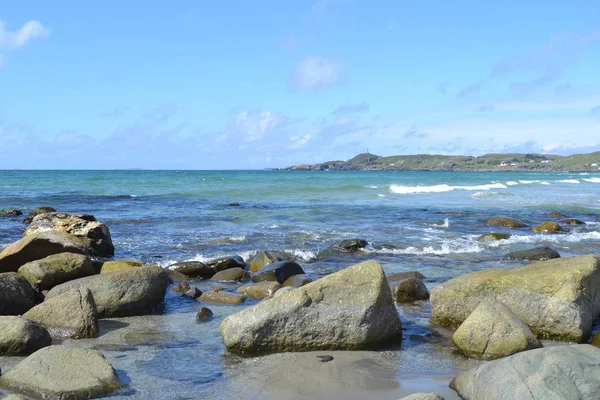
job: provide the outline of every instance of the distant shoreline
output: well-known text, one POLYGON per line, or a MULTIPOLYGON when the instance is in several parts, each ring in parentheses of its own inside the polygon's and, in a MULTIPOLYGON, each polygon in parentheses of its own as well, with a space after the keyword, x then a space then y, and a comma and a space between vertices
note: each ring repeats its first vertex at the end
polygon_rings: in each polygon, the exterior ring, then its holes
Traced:
POLYGON ((290 171, 424 171, 473 172, 600 172, 600 152, 564 156, 544 154, 495 153, 478 156, 414 155, 388 156, 384 157, 369 153, 362 153, 347 161, 331 161, 315 164, 301 164, 278 169, 290 171))

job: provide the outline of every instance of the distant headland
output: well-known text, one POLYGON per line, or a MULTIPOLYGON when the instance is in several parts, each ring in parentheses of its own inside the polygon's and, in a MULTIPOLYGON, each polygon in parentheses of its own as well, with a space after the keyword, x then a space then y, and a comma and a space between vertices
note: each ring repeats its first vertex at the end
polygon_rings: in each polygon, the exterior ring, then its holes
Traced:
POLYGON ((572 172, 600 172, 600 151, 591 153, 565 156, 546 154, 493 153, 477 156, 420 155, 401 155, 384 157, 369 153, 362 153, 347 161, 332 161, 316 164, 303 164, 281 168, 279 170, 308 171, 364 171, 368 170, 381 171, 509 171, 572 172))

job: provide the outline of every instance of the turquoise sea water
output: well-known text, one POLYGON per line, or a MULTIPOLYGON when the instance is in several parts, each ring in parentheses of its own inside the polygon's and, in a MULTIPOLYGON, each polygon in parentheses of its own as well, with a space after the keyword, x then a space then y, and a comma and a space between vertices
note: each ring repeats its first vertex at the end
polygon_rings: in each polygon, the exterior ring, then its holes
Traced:
MULTIPOLYGON (((201 260, 237 254, 248 260, 256 250, 288 250, 314 279, 366 259, 377 259, 387 272, 418 270, 425 274, 430 288, 454 276, 477 269, 515 267, 522 263, 502 259, 509 252, 547 244, 565 256, 600 252, 600 174, 558 173, 350 172, 255 171, 0 171, 0 208, 17 207, 26 213, 37 206, 48 205, 60 211, 92 214, 109 226, 115 247, 115 258, 134 258, 165 267, 176 261, 201 260), (547 214, 558 210, 587 224, 567 227, 570 231, 559 235, 537 235, 528 228, 515 230, 489 229, 483 222, 496 215, 510 216, 532 225, 553 219, 547 214), (318 259, 319 251, 339 240, 356 236, 370 242, 363 255, 318 259), (490 243, 476 242, 478 236, 491 230, 513 233, 511 239, 490 243)), ((120 396, 135 398, 224 398, 224 392, 238 393, 241 377, 251 376, 248 363, 258 363, 228 355, 221 344, 218 329, 222 317, 240 308, 211 306, 217 317, 208 324, 195 324, 194 313, 200 305, 168 293, 163 313, 152 317, 103 322, 103 337, 90 341, 67 341, 70 346, 99 346, 130 385, 120 396)), ((450 376, 462 368, 462 360, 437 341, 439 334, 427 321, 429 311, 427 303, 398 307, 406 331, 402 349, 379 355, 377 361, 392 370, 390 380, 400 382, 407 377, 450 376)), ((0 218, 0 248, 19 239, 24 231, 20 218, 0 218)), ((196 282, 201 289, 211 288, 211 282, 196 282)), ((0 367, 16 362, 0 358, 0 367)))

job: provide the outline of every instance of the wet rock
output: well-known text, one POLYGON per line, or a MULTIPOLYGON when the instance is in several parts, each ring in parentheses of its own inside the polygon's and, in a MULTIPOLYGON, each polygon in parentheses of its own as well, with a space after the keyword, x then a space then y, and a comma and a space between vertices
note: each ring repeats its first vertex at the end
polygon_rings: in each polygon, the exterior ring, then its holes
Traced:
POLYGON ((98 336, 98 318, 96 305, 91 292, 86 288, 79 288, 70 290, 58 296, 51 298, 36 306, 23 315, 23 317, 47 328, 53 337, 67 337, 75 339, 90 338, 94 338, 98 336))
POLYGON ((237 282, 244 281, 250 279, 250 274, 244 269, 237 267, 232 268, 217 272, 211 279, 215 281, 239 281, 237 282))
POLYGON ((597 332, 593 337, 591 343, 593 345, 597 347, 600 347, 600 332, 597 332))
POLYGON ((329 362, 334 360, 334 357, 333 357, 329 355, 318 355, 320 356, 316 356, 319 360, 321 362, 329 362))
POLYGON ((31 223, 34 217, 40 214, 55 212, 57 211, 53 208, 48 206, 40 206, 42 207, 38 207, 33 210, 23 219, 22 223, 27 225, 31 223))
POLYGON ((561 224, 568 225, 585 225, 585 222, 582 221, 578 219, 571 218, 569 219, 565 219, 560 221, 561 224))
POLYGON ((394 299, 397 303, 403 303, 415 301, 420 300, 425 300, 429 299, 430 295, 429 291, 421 280, 414 278, 407 278, 400 281, 393 286, 392 291, 394 299))
POLYGON ((235 305, 244 303, 246 299, 246 296, 239 294, 221 291, 215 291, 211 292, 205 292, 200 296, 199 300, 203 302, 207 302, 217 304, 226 304, 235 305))
POLYGON ((436 393, 430 392, 431 393, 420 392, 418 393, 412 394, 401 399, 399 400, 444 400, 444 397, 436 393))
POLYGON ((459 276, 439 285, 431 291, 431 322, 447 326, 459 326, 485 298, 495 298, 513 311, 532 331, 536 337, 561 341, 582 342, 589 338, 593 322, 600 313, 600 254, 556 259, 536 262, 523 267, 511 269, 493 269, 473 272, 459 276))
POLYGON ((37 291, 48 290, 57 285, 71 280, 95 274, 95 269, 91 259, 87 256, 81 254, 69 253, 58 253, 60 254, 51 255, 42 259, 29 262, 19 268, 18 273, 28 280, 32 287, 37 291))
POLYGON ((20 315, 32 308, 35 304, 35 292, 27 280, 17 273, 15 272, 9 272, 5 273, 0 273, 0 315, 20 315))
POLYGON ((46 329, 22 317, 16 316, 0 316, 0 356, 17 356, 28 355, 44 347, 51 345, 52 341, 51 337, 46 329))
POLYGON ((187 291, 191 289, 191 286, 186 282, 182 282, 175 285, 171 288, 172 291, 177 293, 182 294, 186 293, 187 291))
POLYGON ((463 399, 494 400, 504 400, 508 399, 523 400, 549 399, 564 400, 596 400, 600 391, 600 349, 586 344, 582 345, 558 346, 532 350, 515 354, 505 358, 484 363, 475 368, 462 373, 453 379, 449 386, 463 399))
POLYGON ((508 253, 505 257, 509 259, 521 260, 540 261, 553 259, 562 257, 558 252, 550 248, 545 246, 541 246, 541 247, 508 253))
POLYGON ((226 270, 232 268, 241 268, 245 270, 246 264, 242 257, 235 255, 236 256, 218 258, 207 262, 206 263, 207 266, 212 268, 215 273, 226 270))
POLYGON ((548 212, 548 216, 554 218, 567 218, 567 215, 561 212, 557 211, 553 211, 549 213, 548 212))
POLYGON ((199 298, 202 294, 202 290, 201 292, 197 287, 190 287, 187 291, 182 294, 186 296, 195 299, 199 298))
POLYGON ((275 281, 281 283, 285 282, 289 278, 294 275, 303 274, 305 273, 301 266, 297 263, 293 261, 283 261, 271 264, 270 264, 262 268, 257 272, 253 274, 252 279, 254 282, 271 281, 275 281))
POLYGON ((22 215, 22 211, 19 210, 15 208, 9 208, 5 209, 0 209, 0 217, 14 217, 22 215))
POLYGON ((145 266, 136 268, 82 278, 64 283, 55 287, 48 292, 46 299, 52 298, 75 288, 86 288, 91 291, 97 307, 99 318, 117 317, 143 315, 151 312, 163 301, 169 281, 168 275, 162 268, 153 266, 145 266))
POLYGON ((354 254, 358 253, 360 250, 368 245, 368 242, 363 239, 354 238, 356 239, 349 239, 343 240, 334 244, 320 252, 318 256, 320 259, 324 259, 341 255, 354 254))
POLYGON ((283 282, 283 286, 286 287, 290 286, 294 288, 297 288, 305 285, 312 282, 313 280, 306 274, 297 274, 299 275, 294 275, 289 278, 283 282))
POLYGON ((563 232, 563 230, 558 223, 557 223, 553 221, 548 221, 534 227, 533 226, 532 231, 536 233, 556 233, 563 232))
POLYGON ((108 261, 103 263, 100 272, 102 274, 133 268, 142 266, 143 264, 141 261, 137 260, 124 259, 122 260, 108 261))
POLYGON ((522 228, 527 226, 527 225, 515 219, 507 217, 494 217, 486 220, 486 225, 490 226, 494 226, 510 228, 522 228))
POLYGON ((201 307, 199 311, 198 311, 196 315, 196 319, 199 321, 205 321, 210 319, 213 317, 213 313, 209 308, 205 307, 201 307))
POLYGON ((239 203, 235 202, 231 203, 228 203, 227 206, 232 207, 240 207, 241 205, 239 203))
POLYGON ((280 252, 268 251, 259 251, 254 258, 250 261, 249 266, 249 270, 252 272, 256 272, 265 266, 274 263, 282 261, 289 261, 289 257, 284 254, 280 252))
POLYGON ((87 255, 88 253, 84 244, 77 238, 71 235, 50 231, 29 235, 18 241, 13 243, 5 248, 0 253, 0 273, 5 272, 16 272, 23 265, 29 262, 41 259, 51 255, 68 252, 87 255))
POLYGON ((25 237, 46 231, 53 231, 68 234, 76 237, 84 244, 90 255, 102 257, 112 257, 114 254, 114 248, 108 227, 104 224, 96 220, 93 216, 84 214, 54 213, 45 213, 37 215, 26 229, 23 236, 25 237))
POLYGON ((245 295, 249 297, 263 300, 262 299, 272 296, 278 290, 283 286, 277 282, 262 282, 258 283, 244 285, 237 289, 237 292, 245 295))
POLYGON ((211 267, 201 262, 197 261, 182 261, 168 266, 168 270, 182 274, 188 278, 194 279, 210 279, 214 275, 216 271, 211 267))
POLYGON ((380 347, 391 342, 400 343, 402 328, 390 290, 382 268, 376 261, 368 261, 340 271, 293 290, 285 295, 273 298, 229 316, 223 322, 220 329, 223 341, 229 351, 236 353, 254 353, 343 349, 350 350, 380 347))
POLYGON ((9 371, 0 377, 0 386, 13 390, 26 392, 37 397, 52 399, 84 399, 108 395, 121 388, 121 384, 112 367, 101 353, 97 350, 91 349, 69 348, 62 346, 49 346, 37 351, 22 361, 9 371))
POLYGON ((529 328, 505 305, 495 300, 487 299, 482 301, 452 335, 452 341, 465 356, 482 360, 491 360, 508 356, 523 351, 541 347, 540 343, 535 337, 529 328))
POLYGON ((481 235, 477 240, 477 241, 481 242, 485 242, 510 239, 511 235, 510 234, 494 232, 490 233, 489 233, 481 235))
POLYGON ((191 278, 179 272, 167 269, 166 271, 167 271, 169 278, 171 282, 179 282, 193 280, 193 278, 191 278))
POLYGON ((427 278, 421 273, 417 271, 408 271, 406 272, 394 273, 386 275, 389 282, 398 281, 409 278, 415 278, 421 280, 423 280, 427 278))

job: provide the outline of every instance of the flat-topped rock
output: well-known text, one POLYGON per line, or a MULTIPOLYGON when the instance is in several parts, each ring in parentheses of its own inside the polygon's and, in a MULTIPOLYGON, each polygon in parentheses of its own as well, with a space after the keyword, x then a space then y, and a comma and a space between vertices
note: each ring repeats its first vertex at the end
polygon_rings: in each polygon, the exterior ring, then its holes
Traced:
POLYGON ((91 349, 69 348, 62 346, 49 346, 35 352, 0 377, 0 386, 40 398, 62 400, 86 399, 96 397, 106 396, 121 388, 121 384, 113 368, 98 350, 91 349))
POLYGON ((381 266, 375 261, 368 261, 332 274, 284 294, 270 299, 225 318, 220 328, 223 341, 229 351, 236 353, 254 353, 346 349, 360 349, 381 347, 392 342, 400 344, 402 329, 390 289, 381 266))
POLYGON ((493 269, 468 273, 457 277, 440 285, 432 290, 430 300, 432 308, 431 322, 448 326, 459 326, 485 298, 494 298, 506 305, 528 326, 537 337, 563 341, 582 342, 587 340, 591 334, 592 324, 600 314, 600 255, 586 255, 577 257, 561 258, 533 263, 523 267, 511 269, 493 269))
POLYGON ((18 273, 28 280, 32 287, 38 291, 48 290, 57 285, 68 281, 95 274, 95 269, 91 259, 87 256, 81 254, 71 253, 58 253, 60 254, 51 255, 42 259, 29 262, 20 267, 18 273))

